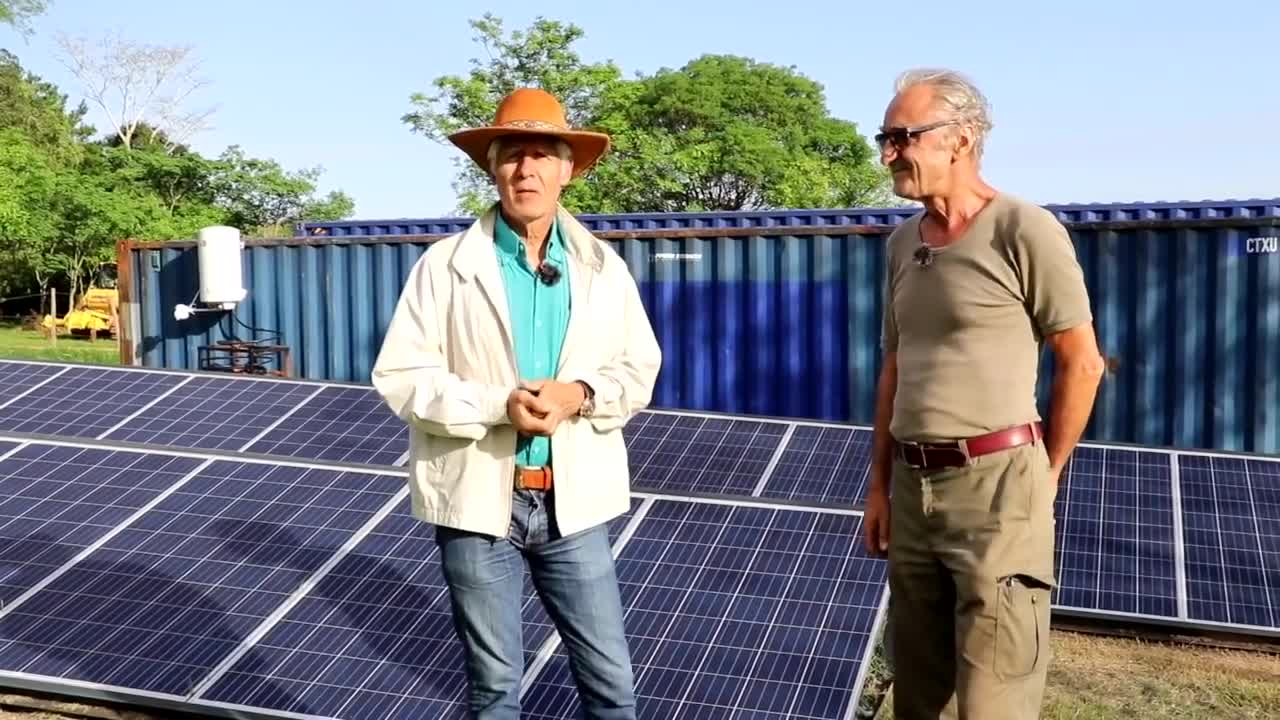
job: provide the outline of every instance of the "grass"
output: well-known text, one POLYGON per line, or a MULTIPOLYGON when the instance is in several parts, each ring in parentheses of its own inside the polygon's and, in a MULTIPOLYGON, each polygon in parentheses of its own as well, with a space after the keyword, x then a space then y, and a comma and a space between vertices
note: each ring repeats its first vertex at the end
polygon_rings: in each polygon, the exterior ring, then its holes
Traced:
POLYGON ((102 336, 92 343, 87 336, 75 336, 67 334, 60 334, 55 345, 42 333, 11 321, 0 321, 0 358, 7 359, 36 360, 112 365, 119 364, 119 352, 116 337, 102 336))
MULTIPOLYGON (((1159 718, 1163 720, 1256 720, 1280 717, 1280 654, 1275 652, 1232 650, 1187 645, 1151 643, 1129 639, 1056 631, 1051 635, 1055 656, 1051 666, 1041 716, 1042 720, 1127 720, 1131 718, 1159 718)), ((881 657, 873 664, 862 706, 874 708, 875 683, 886 679, 886 667, 881 657)), ((893 718, 890 688, 875 719, 886 720, 893 718)))

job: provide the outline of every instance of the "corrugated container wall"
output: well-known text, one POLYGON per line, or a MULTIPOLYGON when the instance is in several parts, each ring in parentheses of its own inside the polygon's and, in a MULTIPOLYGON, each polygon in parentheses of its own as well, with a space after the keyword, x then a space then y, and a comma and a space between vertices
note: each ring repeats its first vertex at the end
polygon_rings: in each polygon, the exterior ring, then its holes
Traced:
MULTIPOLYGON (((637 279, 665 356, 654 403, 663 407, 816 418, 871 424, 879 359, 883 246, 888 232, 912 210, 872 210, 607 216, 583 218, 623 256, 637 279)), ((1109 366, 1086 437, 1094 440, 1274 453, 1280 450, 1280 200, 1242 202, 1080 206, 1049 206, 1070 229, 1094 304, 1097 333, 1109 366)), ((461 219, 302 225, 293 239, 249 241, 243 255, 247 298, 233 315, 206 312, 180 322, 173 318, 174 305, 191 302, 200 284, 193 242, 120 244, 126 361, 152 367, 197 368, 199 347, 225 337, 277 334, 291 348, 296 376, 366 383, 404 278, 431 240, 465 226, 461 219)), ((1041 406, 1048 402, 1053 365, 1046 352, 1040 387, 1041 406)))

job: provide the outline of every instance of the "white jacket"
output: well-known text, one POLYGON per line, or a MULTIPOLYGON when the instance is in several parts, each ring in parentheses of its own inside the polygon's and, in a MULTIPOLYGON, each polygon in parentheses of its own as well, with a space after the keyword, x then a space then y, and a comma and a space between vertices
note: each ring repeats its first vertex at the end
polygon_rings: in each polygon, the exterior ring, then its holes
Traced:
MULTIPOLYGON (((507 397, 519 381, 508 309, 494 244, 495 206, 465 231, 432 244, 412 269, 401 294, 372 373, 372 383, 391 409, 410 427, 409 484, 414 515, 424 522, 505 537, 510 523, 517 435, 506 416, 507 397)), ((563 536, 587 529, 625 512, 629 508, 630 473, 621 427, 650 403, 662 356, 633 277, 622 258, 561 207, 557 213, 566 243, 572 310, 555 380, 585 380, 595 391, 595 410, 590 420, 576 416, 561 422, 551 439, 556 521, 563 536)))

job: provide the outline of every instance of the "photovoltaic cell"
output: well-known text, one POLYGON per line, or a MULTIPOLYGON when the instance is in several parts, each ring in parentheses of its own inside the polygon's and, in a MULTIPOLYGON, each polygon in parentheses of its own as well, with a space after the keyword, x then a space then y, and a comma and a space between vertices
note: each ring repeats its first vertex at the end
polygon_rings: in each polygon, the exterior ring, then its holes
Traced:
POLYGON ((317 569, 404 484, 398 477, 222 461, 211 464, 120 533, 0 619, 0 669, 179 696, 183 696, 317 569))
POLYGON ((1179 455, 1179 462, 1189 613, 1191 619, 1267 628, 1280 627, 1280 516, 1280 463, 1240 458, 1179 455))
POLYGON ((307 458, 318 461, 335 461, 394 466, 408 449, 408 438, 404 422, 395 416, 372 389, 353 387, 327 387, 247 449, 251 452, 307 458))
POLYGON ((95 437, 108 430, 166 391, 183 381, 185 377, 178 374, 72 367, 55 379, 0 409, 0 430, 7 431, 77 437, 95 437))
POLYGON ((629 452, 633 487, 658 491, 712 493, 749 496, 758 484, 781 440, 786 426, 780 423, 693 415, 679 415, 649 412, 636 417, 624 430, 629 452))
POLYGON ((58 373, 62 368, 58 366, 18 362, 0 361, 0 404, 4 403, 42 381, 58 373))
POLYGON ((418 717, 462 717, 461 692, 465 685, 461 647, 454 638, 448 599, 442 580, 432 528, 410 517, 407 503, 391 514, 311 590, 256 646, 205 693, 201 699, 310 715, 350 718, 392 718, 418 712, 418 717))
POLYGON ((1174 517, 1170 456, 1165 453, 1085 446, 1077 448, 1061 477, 1055 505, 1058 584, 1053 603, 1065 607, 1169 617, 1178 617, 1174 517))
POLYGON ((864 502, 870 468, 872 433, 866 430, 850 428, 797 424, 773 472, 762 493, 762 497, 853 505, 864 502))
MULTIPOLYGON (((433 528, 411 517, 407 502, 385 519, 265 636, 254 649, 217 681, 200 699, 219 703, 356 720, 465 717, 465 664, 451 619, 449 598, 441 573, 433 528)), ((526 665, 553 631, 526 575, 523 608, 526 665)), ((616 539, 631 512, 610 523, 610 537, 616 539)))
MULTIPOLYGON (((657 501, 622 552, 618 566, 637 689, 639 718, 843 718, 855 697, 857 674, 872 634, 885 588, 885 563, 862 556, 858 516, 763 508, 657 501)), ((522 703, 527 718, 577 718, 579 704, 564 649, 559 650, 522 703)))
POLYGON ((238 450, 316 391, 316 386, 275 380, 255 379, 195 377, 136 416, 110 434, 107 439, 167 446, 225 450, 238 450))
POLYGON ((199 466, 200 460, 164 455, 57 446, 33 443, 0 462, 0 607, 5 607, 100 538, 199 466))

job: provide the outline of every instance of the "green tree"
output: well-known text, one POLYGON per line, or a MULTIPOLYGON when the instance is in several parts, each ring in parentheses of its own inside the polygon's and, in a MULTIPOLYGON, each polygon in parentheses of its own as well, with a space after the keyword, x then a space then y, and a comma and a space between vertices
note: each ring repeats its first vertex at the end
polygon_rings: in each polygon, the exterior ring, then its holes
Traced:
POLYGON ((274 161, 248 157, 235 145, 217 158, 207 158, 171 138, 169 129, 140 120, 93 141, 94 129, 84 124, 85 105, 68 111, 65 97, 54 86, 23 70, 14 55, 0 51, 0 289, 3 295, 46 290, 52 283, 78 294, 102 263, 112 261, 117 239, 166 240, 192 237, 201 226, 232 223, 248 234, 279 233, 281 225, 303 219, 334 220, 349 216, 355 207, 350 197, 338 190, 322 196, 315 187, 321 172, 319 167, 290 172, 274 161))
POLYGON ((139 237, 144 226, 145 197, 113 186, 109 181, 109 176, 74 172, 60 175, 56 197, 58 226, 49 257, 67 280, 71 296, 76 299, 87 281, 101 264, 113 259, 115 240, 127 237, 139 237))
POLYGON ((337 220, 348 216, 354 211, 354 201, 342 191, 333 191, 322 197, 316 196, 316 183, 322 171, 319 167, 287 172, 275 161, 247 157, 239 146, 231 146, 220 156, 215 176, 211 179, 216 195, 216 202, 228 212, 227 222, 245 231, 252 232, 303 220, 337 220))
MULTIPOLYGON (((501 99, 518 87, 540 87, 557 96, 563 105, 568 122, 576 127, 590 124, 597 114, 603 95, 622 81, 621 70, 611 62, 586 64, 571 46, 585 34, 578 26, 538 17, 525 31, 515 30, 505 37, 503 21, 490 13, 470 22, 475 41, 484 48, 484 59, 472 58, 467 76, 447 75, 433 80, 434 93, 413 93, 410 99, 414 109, 401 118, 412 130, 442 144, 448 144, 447 136, 458 130, 491 122, 501 99)), ((486 173, 467 158, 455 158, 456 175, 453 186, 459 198, 459 210, 474 214, 486 207, 495 197, 486 173)))
MULTIPOLYGON (((822 86, 795 70, 734 56, 706 55, 678 69, 663 69, 652 76, 624 79, 614 63, 585 64, 571 46, 584 35, 579 27, 539 18, 529 30, 503 37, 501 20, 487 15, 471 23, 486 59, 472 59, 468 76, 445 76, 434 80, 435 94, 413 94, 414 111, 402 117, 413 129, 442 144, 455 129, 490 122, 498 100, 517 86, 539 86, 561 97, 571 124, 607 131, 613 138, 613 149, 596 168, 589 182, 574 183, 564 192, 564 205, 577 212, 682 211, 833 207, 888 204, 887 173, 879 165, 871 146, 853 123, 830 115, 822 86)), ((461 210, 475 215, 495 198, 485 173, 467 159, 459 157, 455 184, 461 210)))
POLYGON ((24 34, 30 34, 31 30, 29 20, 46 12, 50 0, 0 0, 0 23, 11 25, 24 34))
POLYGON ((595 124, 615 137, 616 152, 601 167, 594 185, 575 196, 596 211, 697 211, 845 207, 883 202, 885 173, 879 168, 871 147, 852 122, 830 116, 821 85, 794 70, 741 57, 709 55, 695 59, 678 70, 663 69, 655 75, 633 81, 625 91, 609 94, 595 124))
POLYGON ((72 109, 68 109, 66 96, 59 92, 58 88, 24 69, 16 56, 6 50, 0 49, 0 130, 14 129, 19 131, 37 146, 50 152, 53 157, 65 162, 72 161, 79 150, 79 146, 93 135, 94 129, 83 121, 89 108, 83 103, 72 109))
POLYGON ((56 212, 54 200, 58 183, 58 172, 45 153, 20 131, 10 128, 0 130, 0 257, 4 258, 4 271, 0 273, 0 284, 5 295, 20 289, 31 289, 32 282, 43 292, 56 269, 51 260, 49 247, 56 234, 56 212))

